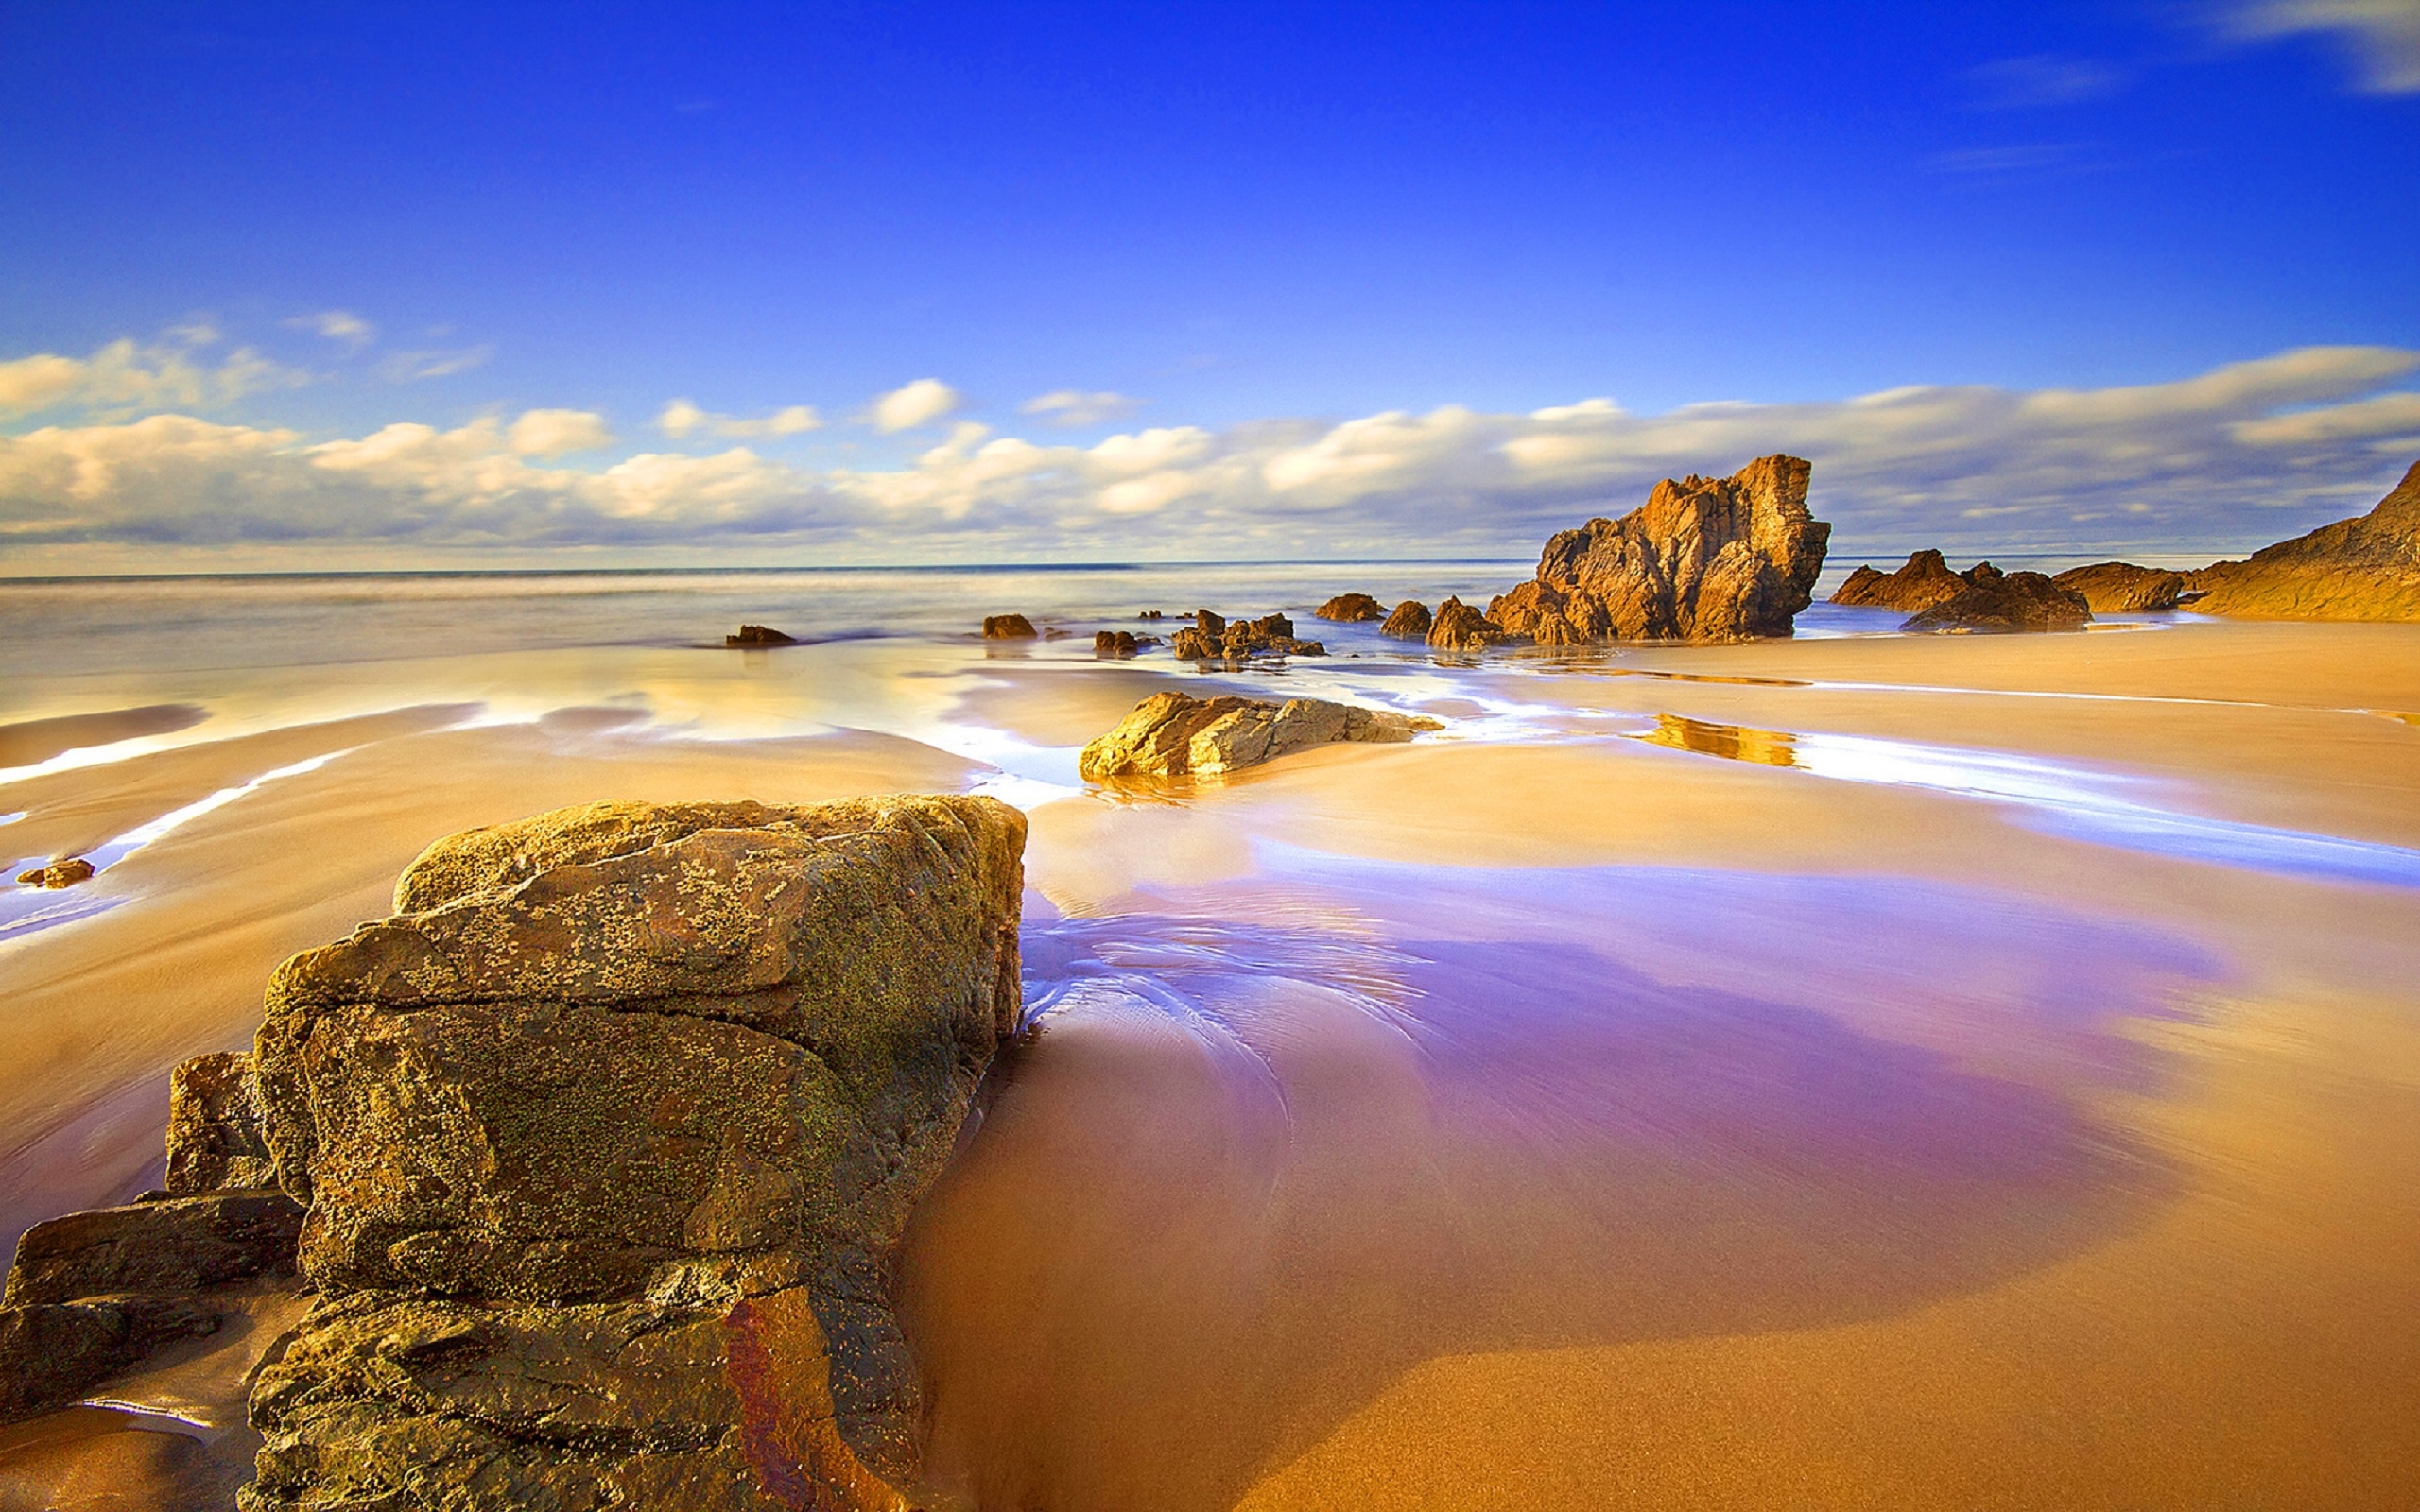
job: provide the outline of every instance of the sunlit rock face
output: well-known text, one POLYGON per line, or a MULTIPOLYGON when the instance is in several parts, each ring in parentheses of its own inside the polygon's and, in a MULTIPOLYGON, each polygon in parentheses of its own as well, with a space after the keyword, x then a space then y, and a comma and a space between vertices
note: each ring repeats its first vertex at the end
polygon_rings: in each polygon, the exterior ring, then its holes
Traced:
POLYGON ((1599 518, 1551 538, 1542 554, 1536 578, 1492 601, 1487 616, 1511 635, 1547 644, 1582 644, 1609 639, 1721 641, 1790 634, 1796 613, 1807 606, 1824 559, 1831 526, 1811 517, 1806 503, 1810 463, 1776 454, 1755 460, 1729 478, 1690 477, 1658 482, 1646 504, 1616 520, 1599 518))
POLYGON ((1864 564, 1856 569, 1830 598, 1832 603, 1847 606, 1883 608, 1905 613, 1918 613, 1954 597, 1969 586, 1965 578, 1949 569, 1941 551, 1929 549, 1912 553, 1903 566, 1888 575, 1864 564))
POLYGON ((2398 485, 2367 515, 2339 522, 2261 550, 2244 561, 2218 563, 2189 575, 2187 586, 2202 594, 2191 606, 2194 611, 2253 618, 2392 621, 2420 621, 2420 461, 2415 461, 2398 485))
POLYGON ((2071 569, 2056 574, 2051 580, 2060 588, 2083 594, 2095 614, 2157 611, 2177 608, 2187 588, 2184 574, 2113 560, 2071 569))
POLYGON ((1407 742, 1420 731, 1443 728, 1440 721, 1321 700, 1295 698, 1280 703, 1229 696, 1204 700, 1169 691, 1144 700, 1114 730, 1087 745, 1079 760, 1082 774, 1089 780, 1221 775, 1314 747, 1341 741, 1382 743, 1407 742))
POLYGON ((2058 586, 2043 574, 2025 571, 2005 574, 1986 561, 1959 576, 1964 584, 1958 593, 1911 616, 1901 628, 1913 631, 1967 631, 1992 633, 2081 630, 2093 617, 2084 594, 2058 586))
POLYGON ((285 1189, 311 1205, 300 1259, 324 1299, 254 1388, 251 1417, 267 1441, 250 1507, 418 1504, 896 1507, 905 1503, 884 1480, 912 1469, 920 1407, 916 1373, 888 1306, 889 1264, 910 1209, 950 1151, 978 1079, 1020 1012, 1016 937, 1026 824, 1017 811, 984 798, 899 798, 815 806, 595 804, 457 836, 432 847, 397 885, 398 915, 288 962, 272 980, 257 1052, 266 1136, 285 1189))

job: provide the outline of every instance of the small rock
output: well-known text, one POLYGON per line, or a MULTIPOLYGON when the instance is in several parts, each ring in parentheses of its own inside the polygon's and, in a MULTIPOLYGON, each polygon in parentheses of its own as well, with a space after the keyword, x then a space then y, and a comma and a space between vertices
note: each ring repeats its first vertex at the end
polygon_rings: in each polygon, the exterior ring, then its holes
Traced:
POLYGON ((1438 720, 1312 699, 1294 699, 1280 703, 1229 696, 1204 700, 1170 691, 1144 700, 1113 730, 1087 745, 1080 759, 1080 768, 1086 779, 1220 775, 1314 746, 1340 741, 1384 743, 1409 741, 1417 732, 1443 728, 1438 720))
POLYGON ((763 647, 793 644, 798 644, 794 637, 772 627, 756 625, 743 625, 737 634, 726 636, 726 647, 763 647))
POLYGON ((1406 600, 1397 605, 1380 627, 1382 634, 1400 639, 1426 640, 1431 627, 1433 618, 1426 605, 1415 600, 1406 600))
POLYGON ((1426 636, 1427 644, 1436 648, 1460 651, 1475 651, 1499 644, 1508 638, 1505 627, 1483 615, 1476 609, 1450 595, 1439 609, 1426 636))
POLYGON ((982 637, 989 640, 1032 639, 1037 638, 1037 630, 1027 617, 1019 613, 986 616, 983 622, 982 637))
POLYGON ((1333 597, 1322 605, 1315 612, 1316 617, 1334 622, 1354 623, 1383 620, 1387 615, 1387 610, 1370 594, 1357 593, 1349 593, 1333 597))
POLYGON ((1158 621, 1165 618, 1164 611, 1154 609, 1141 611, 1137 617, 1142 620, 1150 621, 1158 621))
POLYGON ((1991 633, 2079 630, 2093 618, 2084 595, 2058 587, 2045 575, 2033 572, 2004 574, 1986 561, 1959 576, 1968 584, 1959 593, 1908 619, 1901 628, 1911 631, 1962 630, 1991 633))
POLYGON ((1129 659, 1136 654, 1141 644, 1132 632, 1103 630, 1096 633, 1094 641, 1094 650, 1097 657, 1129 659))
POLYGON ((2167 610, 2177 607, 2186 590, 2186 578, 2182 573, 2147 568, 2129 563, 2114 561, 2070 569, 2054 576, 2051 581, 2061 588, 2083 594, 2094 613, 2124 613, 2167 610))
POLYGON ((88 859, 73 858, 53 863, 19 873, 14 880, 20 885, 55 889, 67 887, 85 881, 96 874, 96 868, 88 859))

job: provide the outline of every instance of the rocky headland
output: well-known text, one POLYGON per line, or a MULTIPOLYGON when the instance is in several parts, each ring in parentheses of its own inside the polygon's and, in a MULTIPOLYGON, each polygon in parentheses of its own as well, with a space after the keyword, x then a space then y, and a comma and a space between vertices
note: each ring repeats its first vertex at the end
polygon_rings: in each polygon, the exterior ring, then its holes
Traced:
POLYGON ((2190 606, 2197 612, 2250 618, 2374 621, 2420 621, 2420 461, 2415 461, 2401 480, 2368 514, 2329 524, 2255 553, 2246 560, 2221 562, 2187 575, 2186 587, 2201 595, 2190 606))
POLYGON ((172 1091, 167 1193, 36 1227, 21 1244, 0 1319, 9 1416, 69 1402, 164 1343, 209 1332, 234 1299, 270 1286, 317 1297, 251 1381, 250 1417, 263 1442, 244 1508, 604 1507, 902 1509, 918 1453, 919 1378, 890 1310, 889 1268, 909 1210, 947 1158, 983 1072, 1022 1011, 1016 945, 1024 817, 988 798, 878 799, 817 806, 593 804, 451 837, 428 849, 397 884, 394 916, 291 960, 274 975, 253 1057, 207 1057, 180 1070, 172 1091))
POLYGON ((1822 567, 1831 526, 1811 517, 1806 505, 1810 463, 1777 454, 1755 460, 1729 478, 1689 477, 1658 483, 1644 505, 1616 520, 1597 518, 1547 542, 1534 579, 1491 601, 1487 616, 1508 635, 1548 644, 1586 644, 1606 640, 1723 641, 1790 634, 1795 614, 1806 607, 1822 567))
POLYGON ((1401 743, 1420 732, 1443 728, 1441 721, 1321 700, 1300 698, 1278 702, 1230 696, 1200 700, 1179 692, 1166 692, 1142 701, 1116 728, 1087 745, 1080 756, 1080 769, 1087 780, 1221 775, 1313 747, 1339 742, 1401 743))

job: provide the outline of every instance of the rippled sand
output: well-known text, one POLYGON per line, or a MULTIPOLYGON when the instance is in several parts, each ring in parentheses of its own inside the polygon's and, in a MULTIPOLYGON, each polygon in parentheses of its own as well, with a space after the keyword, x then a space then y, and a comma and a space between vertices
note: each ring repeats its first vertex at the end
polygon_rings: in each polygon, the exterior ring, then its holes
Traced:
MULTIPOLYGON (((291 769, 138 847, 88 885, 106 911, 0 940, 0 1193, 9 1228, 151 1180, 169 1064, 248 1040, 269 968, 381 911, 393 876, 425 841, 456 829, 591 798, 820 797, 984 785, 1034 807, 1026 954, 1036 1032, 997 1074, 984 1120, 919 1218, 902 1271, 907 1317, 931 1383, 934 1493, 998 1508, 2397 1505, 2420 1447, 2420 728, 2379 713, 2420 709, 2420 636, 2404 627, 2191 625, 2064 637, 1841 640, 1439 664, 1340 638, 1366 655, 1217 683, 1423 706, 1452 722, 1443 739, 1316 752, 1231 782, 1156 796, 1074 792, 1072 747, 1158 687, 1203 682, 1167 664, 1098 665, 1065 648, 855 642, 768 655, 612 647, 389 662, 368 689, 335 673, 77 690, 120 747, 66 747, 0 791, 0 851, 87 850, 263 776, 291 769), (210 712, 185 727, 147 707, 174 701, 210 712)), ((0 1441, 0 1500, 78 1474, 164 1487, 180 1473, 150 1422, 0 1441)))

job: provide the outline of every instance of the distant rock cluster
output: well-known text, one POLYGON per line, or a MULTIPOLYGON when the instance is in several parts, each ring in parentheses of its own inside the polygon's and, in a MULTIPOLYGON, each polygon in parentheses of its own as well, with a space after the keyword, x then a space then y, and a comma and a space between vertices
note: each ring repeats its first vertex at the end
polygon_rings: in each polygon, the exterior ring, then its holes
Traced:
POLYGON ((1295 638, 1293 621, 1277 611, 1255 619, 1227 619, 1206 609, 1196 611, 1194 627, 1177 631, 1171 643, 1172 653, 1180 660, 1196 661, 1218 660, 1239 661, 1258 656, 1324 656, 1327 650, 1322 643, 1295 638))
POLYGON ((1962 573, 1950 571, 1940 550, 1913 552, 1902 568, 1886 575, 1870 566, 1859 566, 1832 596, 1832 603, 1878 608, 1909 614, 1901 628, 1915 631, 1949 630, 2004 632, 2082 629, 2094 616, 2086 595, 2036 572, 2004 573, 1986 560, 1962 573))

